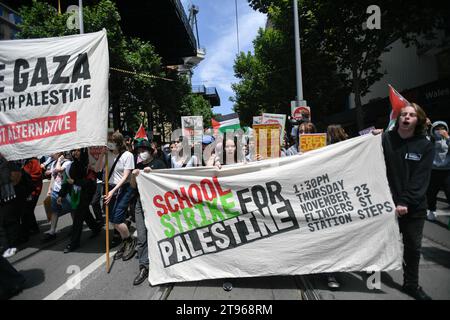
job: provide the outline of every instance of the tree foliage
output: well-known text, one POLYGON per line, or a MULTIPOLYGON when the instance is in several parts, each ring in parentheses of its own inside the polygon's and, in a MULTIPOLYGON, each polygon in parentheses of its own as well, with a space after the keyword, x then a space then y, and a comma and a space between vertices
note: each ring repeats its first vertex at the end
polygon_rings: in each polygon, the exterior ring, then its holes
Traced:
MULTIPOLYGON (((121 18, 114 2, 107 0, 101 0, 96 5, 83 7, 84 32, 96 32, 105 28, 107 32, 111 67, 109 83, 110 99, 110 108, 113 113, 115 129, 121 129, 136 130, 146 117, 149 121, 148 126, 157 126, 165 121, 175 124, 180 121, 175 117, 180 114, 180 107, 190 94, 190 87, 184 77, 179 76, 176 71, 164 68, 161 63, 161 58, 156 54, 153 46, 148 42, 141 39, 128 37, 123 34, 120 25, 121 18), (161 78, 172 80, 167 81, 161 78)), ((23 20, 18 38, 31 38, 58 37, 78 33, 77 29, 68 29, 66 23, 70 13, 59 14, 55 8, 46 2, 33 1, 32 5, 23 7, 18 11, 23 20)))
MULTIPOLYGON (((268 14, 270 22, 268 28, 259 30, 256 38, 253 42, 254 54, 241 52, 235 61, 234 71, 237 78, 242 80, 232 86, 236 95, 234 99, 235 109, 239 114, 242 121, 248 125, 252 123, 252 116, 258 115, 263 112, 290 114, 290 101, 296 100, 295 56, 293 26, 293 13, 287 1, 279 1, 279 6, 261 7, 264 12, 268 14)), ((335 111, 344 104, 345 96, 347 92, 343 82, 343 76, 338 73, 332 57, 325 52, 318 51, 314 44, 320 36, 305 19, 302 23, 302 42, 301 47, 303 86, 304 98, 312 109, 312 119, 320 119, 325 115, 335 111)), ((261 1, 258 5, 264 5, 261 1)))
POLYGON ((181 116, 186 116, 190 115, 195 116, 203 116, 203 125, 205 129, 211 127, 211 119, 213 115, 210 103, 202 96, 197 94, 193 94, 191 93, 183 98, 183 103, 181 107, 181 116))
MULTIPOLYGON (((380 70, 381 54, 390 50, 389 45, 398 38, 408 45, 413 44, 423 46, 422 39, 429 40, 435 38, 437 29, 441 28, 449 18, 449 11, 438 3, 415 0, 406 1, 392 0, 356 0, 344 1, 325 0, 321 1, 309 0, 299 0, 299 7, 302 55, 302 63, 304 67, 304 85, 308 86, 311 79, 307 74, 307 69, 313 54, 320 58, 324 58, 344 80, 344 87, 355 94, 355 102, 357 114, 357 123, 360 130, 364 127, 361 105, 361 97, 368 93, 371 86, 384 75, 380 70), (381 28, 371 30, 364 26, 369 16, 366 9, 372 5, 377 5, 381 10, 381 28)), ((275 28, 292 35, 292 19, 289 15, 292 10, 292 0, 248 0, 250 5, 256 10, 268 14, 274 21, 275 28)), ((305 92, 305 96, 307 100, 312 99, 305 92)), ((317 63, 313 69, 322 65, 317 63)), ((320 69, 315 72, 320 73, 320 69)))

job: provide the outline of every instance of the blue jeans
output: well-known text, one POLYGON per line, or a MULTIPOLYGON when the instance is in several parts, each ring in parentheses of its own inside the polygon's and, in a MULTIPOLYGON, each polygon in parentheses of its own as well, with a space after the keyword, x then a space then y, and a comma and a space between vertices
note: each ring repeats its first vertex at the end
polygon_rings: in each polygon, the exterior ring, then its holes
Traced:
POLYGON ((113 196, 109 204, 109 208, 110 212, 109 221, 114 224, 120 224, 124 222, 126 218, 128 208, 130 201, 136 191, 131 187, 129 183, 127 183, 121 186, 118 191, 113 196))
POLYGON ((69 193, 65 198, 62 199, 62 205, 57 204, 57 200, 59 196, 59 192, 52 191, 51 196, 51 207, 53 212, 57 214, 58 218, 68 213, 73 211, 73 210, 71 206, 70 197, 69 193))

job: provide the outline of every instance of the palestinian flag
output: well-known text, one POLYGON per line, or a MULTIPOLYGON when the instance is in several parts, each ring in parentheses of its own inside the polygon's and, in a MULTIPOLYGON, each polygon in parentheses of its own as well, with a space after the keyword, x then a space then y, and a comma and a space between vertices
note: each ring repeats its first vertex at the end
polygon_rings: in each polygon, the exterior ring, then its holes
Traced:
POLYGON ((148 140, 147 135, 145 129, 142 124, 141 124, 134 138, 135 140, 140 138, 143 139, 148 140))
POLYGON ((401 95, 389 84, 389 98, 391 105, 390 121, 387 130, 390 130, 394 128, 396 120, 402 108, 410 104, 405 98, 401 95))
POLYGON ((240 128, 240 123, 239 118, 237 113, 234 113, 223 116, 219 116, 215 118, 217 119, 212 118, 212 126, 214 130, 214 131, 218 130, 223 133, 227 131, 234 131, 240 128))

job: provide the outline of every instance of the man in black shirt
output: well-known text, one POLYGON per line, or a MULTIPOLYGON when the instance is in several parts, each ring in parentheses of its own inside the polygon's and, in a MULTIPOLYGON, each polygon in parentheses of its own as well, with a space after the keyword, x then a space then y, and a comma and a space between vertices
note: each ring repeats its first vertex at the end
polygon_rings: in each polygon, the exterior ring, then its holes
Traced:
MULTIPOLYGON (((148 254, 147 231, 144 220, 144 214, 139 194, 137 194, 137 200, 135 210, 135 219, 137 231, 137 252, 139 260, 139 272, 133 283, 135 285, 139 285, 148 277, 149 261, 148 254)), ((132 171, 131 188, 137 188, 136 179, 141 169, 142 170, 147 173, 159 169, 165 169, 166 167, 165 163, 161 160, 153 157, 155 151, 148 140, 141 140, 136 143, 135 147, 138 157, 142 161, 136 164, 136 169, 132 171)))
POLYGON ((395 205, 404 246, 403 267, 403 274, 404 280, 403 291, 418 300, 427 300, 431 299, 418 284, 419 265, 421 249, 422 235, 427 210, 426 193, 430 178, 433 159, 433 146, 425 136, 426 120, 426 114, 419 106, 414 103, 403 108, 397 118, 396 124, 393 130, 384 133, 382 141, 389 184, 395 205))

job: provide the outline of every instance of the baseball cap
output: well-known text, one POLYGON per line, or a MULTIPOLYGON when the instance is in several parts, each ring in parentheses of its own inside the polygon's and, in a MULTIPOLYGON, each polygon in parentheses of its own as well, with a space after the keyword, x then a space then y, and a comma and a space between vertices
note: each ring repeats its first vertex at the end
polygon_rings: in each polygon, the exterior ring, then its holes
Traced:
POLYGON ((135 145, 135 149, 142 148, 144 148, 151 149, 151 145, 149 141, 145 139, 139 139, 135 145))
POLYGON ((209 135, 203 135, 202 141, 202 145, 203 144, 207 145, 215 141, 214 137, 213 137, 209 135))

